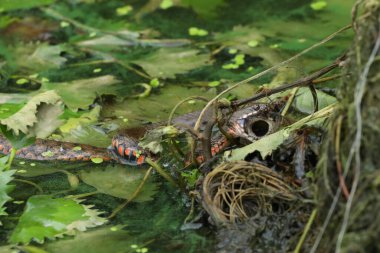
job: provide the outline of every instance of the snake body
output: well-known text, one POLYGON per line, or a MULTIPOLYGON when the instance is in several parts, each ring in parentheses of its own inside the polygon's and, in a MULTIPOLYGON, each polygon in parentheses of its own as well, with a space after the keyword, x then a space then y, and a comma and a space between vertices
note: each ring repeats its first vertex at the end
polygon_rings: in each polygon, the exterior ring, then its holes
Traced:
MULTIPOLYGON (((138 143, 128 136, 122 135, 118 135, 113 138, 111 146, 107 149, 88 145, 49 140, 37 139, 34 144, 17 150, 16 157, 24 159, 34 160, 59 161, 89 161, 95 158, 101 158, 105 161, 117 161, 115 162, 131 165, 139 165, 144 164, 148 153, 138 147, 138 143)), ((277 118, 273 117, 273 112, 278 112, 278 108, 276 109, 272 106, 265 104, 254 104, 233 113, 226 124, 226 131, 235 139, 240 139, 241 142, 252 142, 276 130, 279 126, 277 118), (264 133, 254 129, 256 122, 266 123, 264 133)), ((193 127, 199 115, 199 111, 176 117, 172 123, 175 125, 193 127)), ((220 133, 213 136, 213 144, 211 148, 212 155, 217 154, 230 144, 224 136, 220 133)), ((11 152, 12 146, 5 137, 0 136, 0 153, 7 155, 11 152)), ((205 121, 201 124, 206 126, 208 117, 206 114, 205 121)), ((264 127, 257 124, 257 127, 264 127)))

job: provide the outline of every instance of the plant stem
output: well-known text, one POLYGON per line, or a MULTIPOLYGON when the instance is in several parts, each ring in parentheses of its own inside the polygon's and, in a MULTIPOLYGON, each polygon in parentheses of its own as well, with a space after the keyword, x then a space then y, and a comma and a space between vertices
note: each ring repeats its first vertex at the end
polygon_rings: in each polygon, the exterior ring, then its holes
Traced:
POLYGON ((13 161, 16 154, 16 148, 12 147, 11 150, 11 152, 9 158, 5 167, 5 171, 10 169, 11 167, 11 165, 13 161))
POLYGON ((165 170, 160 167, 161 166, 149 158, 146 158, 146 162, 151 166, 163 177, 170 183, 174 186, 178 186, 178 185, 175 181, 165 170))
POLYGON ((317 209, 314 209, 312 212, 306 225, 300 239, 299 240, 295 249, 293 252, 294 253, 299 253, 305 240, 308 233, 315 218, 317 213, 317 209))

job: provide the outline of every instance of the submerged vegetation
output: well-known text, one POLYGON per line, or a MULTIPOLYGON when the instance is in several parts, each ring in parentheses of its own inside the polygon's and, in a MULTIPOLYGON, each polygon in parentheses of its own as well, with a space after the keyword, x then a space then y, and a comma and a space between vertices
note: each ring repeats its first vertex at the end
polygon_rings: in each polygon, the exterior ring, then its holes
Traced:
MULTIPOLYGON (((308 1, 148 0, 144 1, 94 0, 5 0, 0 2, 0 149, 3 156, 0 160, 0 252, 291 252, 328 251, 347 252, 363 238, 366 252, 379 249, 373 242, 379 229, 372 227, 366 235, 359 225, 369 226, 368 217, 361 211, 378 198, 366 192, 378 187, 377 163, 372 158, 364 159, 365 166, 373 169, 363 173, 365 187, 358 189, 361 137, 371 140, 378 128, 362 132, 363 122, 357 122, 364 90, 358 86, 360 98, 354 95, 352 83, 377 82, 377 75, 369 71, 378 51, 378 25, 371 17, 378 14, 379 5, 373 0, 361 5, 352 0, 308 1), (363 12, 373 21, 365 27, 359 17, 351 26, 351 10, 354 5, 354 16, 363 12), (335 194, 334 203, 339 214, 323 213, 335 194), (360 202, 364 206, 356 208, 353 215, 360 215, 360 225, 349 213, 353 203, 360 202), (347 87, 336 92, 342 79, 347 87), (358 43, 347 53, 354 37, 358 43), (334 228, 339 228, 343 216, 344 222, 337 236, 334 228), (365 44, 358 34, 371 39, 365 44), (337 242, 330 246, 328 238, 335 238, 337 242), (349 171, 351 160, 357 172, 349 171), (339 200, 341 193, 348 204, 339 200), (356 77, 356 70, 364 72, 356 77)), ((366 100, 368 111, 362 112, 376 123, 375 113, 374 98, 366 100)), ((368 140, 366 151, 377 145, 368 140)))

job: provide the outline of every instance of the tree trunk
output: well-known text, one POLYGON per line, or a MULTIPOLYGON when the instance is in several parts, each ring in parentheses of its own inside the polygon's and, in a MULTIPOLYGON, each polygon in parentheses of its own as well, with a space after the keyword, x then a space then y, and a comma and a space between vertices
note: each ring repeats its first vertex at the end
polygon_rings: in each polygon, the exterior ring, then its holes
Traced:
POLYGON ((380 0, 367 0, 354 7, 353 15, 360 13, 353 24, 355 38, 352 47, 348 53, 345 65, 346 75, 342 82, 339 92, 340 105, 333 119, 323 148, 320 162, 318 168, 318 188, 317 192, 319 204, 316 234, 312 239, 312 252, 380 252, 380 128, 380 59, 379 55, 380 37, 380 0))

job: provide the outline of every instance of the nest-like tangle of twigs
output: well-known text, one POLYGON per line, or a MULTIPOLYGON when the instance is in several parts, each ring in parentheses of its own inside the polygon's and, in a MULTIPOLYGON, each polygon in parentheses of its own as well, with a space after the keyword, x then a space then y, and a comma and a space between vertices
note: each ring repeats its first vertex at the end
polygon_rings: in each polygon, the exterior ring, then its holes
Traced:
POLYGON ((202 202, 203 206, 217 225, 234 223, 259 214, 263 214, 284 209, 289 208, 289 203, 298 199, 296 192, 291 186, 286 183, 280 174, 260 164, 242 161, 222 163, 206 176, 203 182, 202 197, 202 202))

